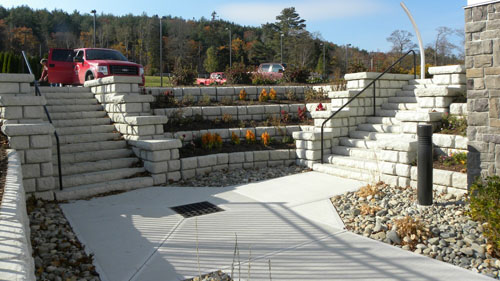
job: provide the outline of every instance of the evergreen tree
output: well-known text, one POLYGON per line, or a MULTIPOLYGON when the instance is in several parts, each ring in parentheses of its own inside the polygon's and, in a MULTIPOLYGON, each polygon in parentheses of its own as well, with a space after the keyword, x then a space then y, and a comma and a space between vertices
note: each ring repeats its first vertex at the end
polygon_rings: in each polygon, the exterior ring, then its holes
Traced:
POLYGON ((295 31, 300 30, 302 30, 306 28, 305 20, 300 18, 299 14, 296 12, 295 7, 290 7, 282 10, 280 15, 276 17, 277 22, 275 24, 278 28, 278 30, 285 34, 289 34, 289 32, 295 30, 295 31))
POLYGON ((219 62, 218 60, 216 51, 214 47, 212 46, 208 48, 206 54, 206 58, 204 61, 203 65, 205 69, 208 73, 215 72, 219 69, 219 62))
POLYGON ((4 56, 4 52, 0 52, 0 73, 2 73, 3 67, 4 56))
POLYGON ((12 53, 9 53, 7 57, 7 62, 8 63, 4 64, 4 68, 3 73, 11 73, 11 67, 12 55, 13 57, 12 53))

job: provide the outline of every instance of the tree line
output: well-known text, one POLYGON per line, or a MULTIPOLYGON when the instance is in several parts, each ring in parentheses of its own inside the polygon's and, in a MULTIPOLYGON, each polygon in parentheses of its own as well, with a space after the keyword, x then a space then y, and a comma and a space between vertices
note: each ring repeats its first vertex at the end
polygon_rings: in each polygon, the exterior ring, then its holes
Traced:
MULTIPOLYGON (((200 73, 226 70, 230 63, 229 56, 229 41, 231 41, 231 55, 232 63, 240 63, 252 66, 256 66, 264 62, 280 62, 282 58, 284 63, 301 67, 320 74, 326 74, 339 78, 346 72, 363 71, 381 71, 395 60, 399 54, 396 47, 390 52, 369 52, 353 46, 339 45, 323 40, 320 34, 307 31, 306 21, 300 17, 294 7, 283 9, 274 22, 264 24, 259 27, 243 26, 221 19, 213 12, 211 18, 185 19, 178 17, 141 14, 117 16, 110 14, 98 14, 96 18, 96 47, 110 48, 119 50, 130 60, 144 65, 146 73, 152 75, 161 72, 172 72, 179 67, 189 67, 200 73), (163 69, 160 70, 160 39, 162 44, 162 60, 163 69), (160 21, 162 33, 160 37, 160 21)), ((93 15, 76 11, 70 13, 60 10, 49 11, 45 9, 35 10, 27 6, 21 6, 8 9, 0 6, 0 46, 0 51, 16 54, 21 50, 25 50, 32 57, 46 57, 49 48, 69 48, 92 47, 94 34, 93 23, 93 15)), ((449 63, 459 62, 461 58, 452 54, 435 53, 443 56, 442 62, 449 63)), ((408 64, 402 64, 400 71, 408 71, 408 64)), ((436 44, 436 48, 430 46, 429 50, 439 49, 436 44)))

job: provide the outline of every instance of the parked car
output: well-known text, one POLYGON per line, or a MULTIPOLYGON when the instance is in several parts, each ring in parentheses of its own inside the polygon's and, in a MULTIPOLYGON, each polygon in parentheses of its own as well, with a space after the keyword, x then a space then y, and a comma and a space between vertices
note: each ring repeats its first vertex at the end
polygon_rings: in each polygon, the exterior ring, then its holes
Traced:
POLYGON ((49 50, 48 65, 48 77, 49 83, 59 83, 69 85, 81 85, 86 81, 109 76, 137 76, 142 77, 142 84, 144 84, 144 69, 142 65, 131 62, 118 51, 112 49, 96 48, 64 49, 54 48, 49 50))
POLYGON ((206 85, 206 86, 214 84, 221 85, 226 83, 227 81, 225 74, 226 73, 220 72, 214 72, 212 73, 211 73, 209 78, 197 78, 196 83, 198 85, 206 85))
POLYGON ((263 63, 261 64, 260 64, 257 70, 257 73, 259 73, 269 78, 274 79, 280 79, 283 77, 283 73, 285 70, 286 65, 278 63, 263 63))

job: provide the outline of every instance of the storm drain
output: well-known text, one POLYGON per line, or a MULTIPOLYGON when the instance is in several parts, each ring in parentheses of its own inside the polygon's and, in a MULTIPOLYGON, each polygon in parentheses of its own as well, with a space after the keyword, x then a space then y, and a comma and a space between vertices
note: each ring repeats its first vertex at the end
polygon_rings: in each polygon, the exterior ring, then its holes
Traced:
POLYGON ((170 208, 185 218, 187 218, 204 215, 218 212, 225 211, 221 208, 216 206, 209 202, 206 201, 184 205, 173 207, 170 208))

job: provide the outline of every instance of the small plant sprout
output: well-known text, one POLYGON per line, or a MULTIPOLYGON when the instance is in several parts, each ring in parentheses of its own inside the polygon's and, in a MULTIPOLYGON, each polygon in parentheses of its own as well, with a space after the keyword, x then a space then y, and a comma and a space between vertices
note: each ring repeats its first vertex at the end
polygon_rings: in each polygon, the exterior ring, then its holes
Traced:
POLYGON ((247 91, 246 93, 245 89, 241 89, 239 93, 239 99, 243 101, 244 100, 246 100, 247 96, 247 91))
POLYGON ((256 140, 255 135, 251 130, 247 130, 246 133, 245 138, 248 144, 249 143, 255 143, 256 140))
POLYGON ((240 143, 240 139, 238 135, 237 135, 233 132, 232 131, 231 138, 231 143, 233 143, 235 145, 239 145, 240 143))
POLYGON ((258 98, 259 101, 262 102, 266 102, 269 98, 269 96, 266 90, 267 89, 262 89, 262 90, 258 98))
POLYGON ((298 117, 301 122, 306 120, 307 118, 307 110, 305 106, 303 108, 299 107, 298 108, 298 117))
POLYGON ((269 134, 266 130, 261 136, 261 140, 264 146, 268 146, 270 143, 271 139, 269 134))
POLYGON ((319 103, 316 108, 316 111, 324 111, 326 110, 326 106, 322 106, 324 105, 321 103, 319 103))
POLYGON ((277 94, 275 90, 273 89, 275 88, 271 88, 270 92, 269 93, 269 98, 272 100, 276 100, 277 98, 277 94))

